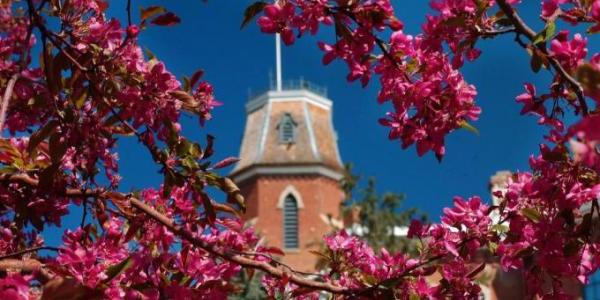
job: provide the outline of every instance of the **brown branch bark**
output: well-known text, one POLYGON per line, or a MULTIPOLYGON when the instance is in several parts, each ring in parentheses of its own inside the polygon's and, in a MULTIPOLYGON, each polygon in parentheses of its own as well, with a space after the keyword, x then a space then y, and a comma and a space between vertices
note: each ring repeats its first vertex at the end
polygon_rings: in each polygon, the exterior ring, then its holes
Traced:
POLYGON ((0 261, 0 271, 10 271, 12 270, 17 271, 37 273, 39 281, 45 282, 51 279, 53 277, 44 268, 44 264, 37 260, 33 259, 27 259, 23 260, 17 259, 4 259, 0 261))
MULTIPOLYGON (((260 270, 272 276, 279 278, 288 277, 290 282, 303 287, 326 291, 336 294, 344 294, 351 295, 355 293, 352 290, 325 282, 321 282, 303 277, 295 274, 291 274, 282 269, 265 262, 258 261, 238 254, 233 253, 210 244, 200 239, 184 228, 176 224, 175 221, 166 216, 147 204, 140 200, 121 193, 88 189, 86 190, 68 188, 64 190, 64 195, 68 197, 94 197, 104 199, 115 199, 113 198, 127 199, 132 207, 140 211, 165 227, 180 238, 206 251, 212 255, 216 256, 233 263, 246 267, 260 270)), ((1 174, 0 181, 17 182, 31 186, 36 187, 39 181, 25 174, 1 174)))
POLYGON ((5 258, 10 258, 33 252, 38 252, 36 251, 44 250, 59 251, 59 248, 46 246, 41 246, 39 247, 35 247, 22 250, 0 256, 0 260, 7 259, 5 258))
MULTIPOLYGON (((589 113, 589 109, 585 99, 584 91, 580 83, 567 72, 557 60, 548 54, 545 43, 541 43, 535 46, 548 57, 550 64, 563 79, 569 84, 576 94, 581 110, 582 116, 587 116, 589 113)), ((513 25, 517 34, 521 34, 527 37, 531 41, 535 40, 536 32, 530 28, 514 9, 513 7, 504 0, 498 0, 497 2, 500 8, 513 25)))
POLYGON ((2 136, 2 132, 4 128, 4 125, 6 120, 6 116, 10 100, 12 96, 13 90, 16 83, 19 77, 19 73, 15 73, 10 79, 8 82, 3 96, 1 105, 0 110, 0 137, 2 136))

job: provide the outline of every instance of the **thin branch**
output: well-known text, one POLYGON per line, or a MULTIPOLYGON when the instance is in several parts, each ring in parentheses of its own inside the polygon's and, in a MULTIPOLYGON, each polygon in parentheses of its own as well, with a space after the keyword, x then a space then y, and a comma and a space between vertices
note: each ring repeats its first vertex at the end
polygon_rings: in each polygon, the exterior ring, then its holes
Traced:
POLYGON ((33 259, 27 259, 23 260, 17 259, 5 259, 0 261, 0 270, 3 271, 13 270, 17 270, 25 272, 33 272, 38 274, 40 278, 39 278, 42 283, 51 279, 52 277, 44 267, 44 264, 37 260, 33 259))
POLYGON ((279 265, 287 269, 291 272, 306 276, 312 276, 321 277, 322 275, 323 274, 305 272, 299 271, 294 269, 290 266, 277 260, 271 255, 266 254, 262 253, 246 252, 236 251, 232 251, 232 252, 243 255, 248 256, 258 256, 266 258, 272 261, 274 264, 279 265))
MULTIPOLYGON (((29 55, 31 47, 29 45, 33 30, 34 8, 32 0, 28 0, 28 11, 30 22, 24 42, 23 47, 24 48, 21 54, 20 59, 19 69, 11 78, 8 82, 5 92, 3 96, 1 105, 0 110, 0 137, 2 137, 4 126, 6 120, 6 116, 8 108, 17 79, 18 80, 20 72, 25 68, 29 55)), ((42 4, 46 2, 43 0, 42 4)))
POLYGON ((500 35, 509 33, 516 32, 516 29, 514 28, 504 28, 502 29, 486 31, 481 31, 478 33, 484 37, 492 37, 500 35))
POLYGON ((132 25, 131 8, 131 0, 127 0, 127 4, 126 8, 128 21, 128 26, 130 26, 132 25))
MULTIPOLYGON (((246 257, 242 255, 236 254, 211 244, 197 237, 189 231, 175 223, 175 221, 164 215, 152 207, 140 200, 123 193, 102 191, 90 189, 81 190, 81 189, 68 188, 63 191, 64 195, 68 197, 94 197, 106 199, 127 199, 132 207, 140 211, 165 227, 180 238, 204 250, 213 255, 242 266, 263 271, 274 277, 280 278, 287 277, 293 283, 304 287, 331 292, 331 293, 353 295, 354 291, 343 287, 324 282, 315 281, 304 277, 289 273, 266 262, 258 261, 246 257)), ((39 184, 39 181, 25 174, 1 174, 0 181, 18 182, 35 187, 39 184)))
MULTIPOLYGON (((556 59, 548 54, 545 43, 540 43, 535 46, 548 57, 550 64, 557 72, 572 88, 577 96, 580 106, 582 115, 586 117, 589 113, 589 109, 585 99, 584 91, 580 83, 568 73, 556 59)), ((535 40, 536 32, 529 27, 517 13, 511 5, 506 2, 506 0, 498 0, 497 2, 500 8, 515 27, 517 34, 521 34, 526 36, 531 41, 535 40)))
POLYGON ((3 96, 1 105, 0 110, 0 138, 2 135, 2 131, 3 131, 6 118, 7 110, 9 105, 10 99, 12 96, 13 91, 15 84, 19 77, 19 73, 15 73, 8 82, 6 89, 3 96))
POLYGON ((85 225, 87 214, 87 198, 84 198, 82 202, 83 202, 82 207, 82 216, 80 224, 80 226, 82 229, 85 225))
POLYGON ((54 251, 56 252, 60 250, 60 248, 47 246, 40 246, 38 247, 34 247, 11 253, 0 256, 0 260, 3 260, 9 258, 20 256, 27 253, 36 252, 42 250, 47 250, 54 251))

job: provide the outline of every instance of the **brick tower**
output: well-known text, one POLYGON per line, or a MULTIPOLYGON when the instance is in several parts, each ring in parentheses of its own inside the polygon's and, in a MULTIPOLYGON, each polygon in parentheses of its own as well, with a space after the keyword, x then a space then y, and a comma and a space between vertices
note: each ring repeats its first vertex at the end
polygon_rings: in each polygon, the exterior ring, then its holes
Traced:
POLYGON ((312 249, 317 250, 324 234, 329 233, 332 228, 326 224, 330 218, 338 218, 341 203, 345 196, 338 184, 343 169, 337 146, 337 140, 332 121, 332 101, 326 98, 325 93, 312 84, 301 80, 284 86, 278 80, 278 88, 253 98, 246 104, 247 121, 239 155, 240 159, 230 176, 237 183, 246 199, 248 209, 244 217, 248 221, 253 222, 258 233, 264 238, 267 245, 277 247, 285 251, 283 262, 301 270, 309 271, 314 269, 317 257, 308 251, 312 249))

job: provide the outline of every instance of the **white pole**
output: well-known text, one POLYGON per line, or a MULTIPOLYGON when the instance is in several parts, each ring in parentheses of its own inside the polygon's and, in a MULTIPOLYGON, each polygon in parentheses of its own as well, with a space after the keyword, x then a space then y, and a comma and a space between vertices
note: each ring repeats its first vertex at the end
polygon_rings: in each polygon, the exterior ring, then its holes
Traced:
POLYGON ((280 35, 276 33, 276 83, 277 91, 282 91, 282 79, 281 60, 281 54, 280 35))

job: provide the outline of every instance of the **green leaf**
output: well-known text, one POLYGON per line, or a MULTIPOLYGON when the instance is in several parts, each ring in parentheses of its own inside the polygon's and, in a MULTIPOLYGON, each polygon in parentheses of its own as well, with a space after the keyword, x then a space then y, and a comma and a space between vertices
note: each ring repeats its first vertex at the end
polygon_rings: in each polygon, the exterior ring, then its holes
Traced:
POLYGON ((503 224, 496 224, 491 227, 491 230, 499 234, 508 232, 509 229, 507 225, 503 224))
POLYGON ((479 135, 479 130, 475 127, 466 121, 465 120, 461 120, 459 123, 459 125, 460 127, 469 131, 477 135, 479 135))
POLYGON ((498 248, 498 244, 494 242, 489 242, 488 244, 488 248, 492 254, 495 254, 498 248))
POLYGON ((144 49, 144 53, 147 57, 149 61, 152 61, 156 59, 156 56, 149 48, 145 47, 144 49))
POLYGON ((533 40, 533 44, 536 44, 548 41, 549 40, 553 37, 556 31, 556 27, 555 22, 551 21, 546 24, 546 25, 544 29, 537 34, 536 35, 533 40))
POLYGON ((102 282, 105 284, 107 284, 113 279, 128 269, 133 265, 133 261, 130 256, 128 258, 115 265, 109 266, 106 271, 107 278, 102 282))
POLYGON ((198 169, 199 166, 195 159, 189 156, 181 160, 181 165, 186 168, 190 170, 194 170, 198 169))
POLYGON ((240 28, 244 28, 254 17, 262 11, 267 4, 266 2, 262 1, 257 1, 246 8, 244 13, 244 17, 240 28))
POLYGON ((80 109, 82 108, 88 95, 87 96, 87 91, 83 91, 77 96, 73 98, 72 99, 72 100, 77 108, 80 109))
POLYGON ((521 214, 525 217, 537 223, 541 218, 541 215, 536 209, 527 207, 529 208, 524 208, 521 210, 521 214))
POLYGON ((176 147, 176 152, 179 157, 185 157, 190 155, 192 151, 193 145, 192 143, 191 143, 187 140, 184 139, 178 143, 176 147))

